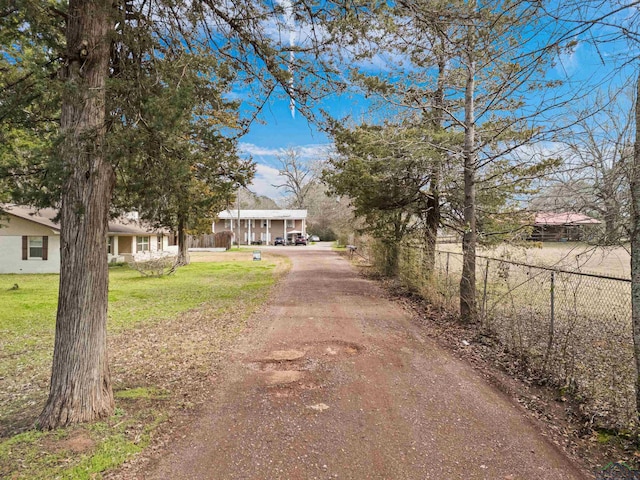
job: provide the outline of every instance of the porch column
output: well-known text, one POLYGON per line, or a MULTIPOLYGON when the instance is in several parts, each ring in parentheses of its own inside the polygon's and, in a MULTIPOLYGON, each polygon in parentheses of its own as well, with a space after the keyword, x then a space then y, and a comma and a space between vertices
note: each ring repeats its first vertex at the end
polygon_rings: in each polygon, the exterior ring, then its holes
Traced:
POLYGON ((266 219, 266 244, 269 245, 270 243, 269 229, 270 223, 270 219, 266 219))

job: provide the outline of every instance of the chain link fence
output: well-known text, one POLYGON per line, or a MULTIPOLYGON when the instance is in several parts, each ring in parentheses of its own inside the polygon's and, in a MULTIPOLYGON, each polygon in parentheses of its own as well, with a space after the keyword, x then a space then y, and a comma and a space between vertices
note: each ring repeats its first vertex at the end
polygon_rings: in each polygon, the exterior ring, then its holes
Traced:
MULTIPOLYGON (((531 265, 504 259, 478 256, 476 267, 477 300, 482 330, 487 331, 535 377, 558 388, 560 395, 569 394, 580 402, 583 411, 597 427, 625 429, 635 425, 635 368, 632 337, 630 279, 531 265)), ((398 276, 407 287, 448 311, 457 313, 459 308, 459 285, 462 268, 462 253, 436 251, 434 274, 431 278, 426 277, 424 248, 416 244, 400 246, 398 276)))

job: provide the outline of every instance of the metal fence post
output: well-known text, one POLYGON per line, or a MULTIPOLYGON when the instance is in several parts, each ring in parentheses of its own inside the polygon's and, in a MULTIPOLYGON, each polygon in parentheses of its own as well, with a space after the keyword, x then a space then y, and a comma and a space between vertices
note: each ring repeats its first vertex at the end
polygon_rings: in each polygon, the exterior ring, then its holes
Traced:
POLYGON ((484 323, 486 312, 487 290, 488 276, 490 259, 487 259, 484 274, 483 296, 482 300, 481 315, 481 324, 484 323))
POLYGON ((450 252, 447 252, 446 261, 446 273, 445 282, 446 288, 445 288, 447 296, 447 301, 449 301, 451 292, 450 291, 450 285, 449 270, 450 256, 450 252))
POLYGON ((550 326, 551 332, 553 332, 555 316, 555 271, 552 271, 551 274, 550 297, 550 326))
POLYGON ((543 370, 546 372, 550 355, 553 347, 554 338, 555 308, 555 271, 551 271, 550 286, 550 314, 549 337, 544 361, 543 370))

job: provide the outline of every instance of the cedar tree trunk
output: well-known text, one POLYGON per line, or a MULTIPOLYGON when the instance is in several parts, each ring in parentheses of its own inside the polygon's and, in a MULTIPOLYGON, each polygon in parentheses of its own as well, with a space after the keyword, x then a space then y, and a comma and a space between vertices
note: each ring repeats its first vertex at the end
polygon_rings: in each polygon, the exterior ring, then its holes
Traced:
MULTIPOLYGON (((425 251, 423 265, 425 275, 428 279, 432 276, 435 266, 436 243, 437 239, 437 231, 441 221, 440 198, 439 194, 440 178, 440 164, 436 161, 432 167, 430 174, 430 187, 427 202, 427 210, 425 224, 425 231, 424 235, 425 251)), ((446 62, 443 49, 438 58, 438 68, 437 87, 434 93, 434 106, 432 114, 432 127, 435 132, 441 131, 444 117, 443 113, 444 103, 444 79, 446 66, 446 62)), ((444 46, 444 40, 440 43, 444 46)))
POLYGON ((188 251, 186 237, 186 223, 183 215, 180 215, 178 219, 178 246, 179 250, 176 265, 181 266, 188 265, 190 261, 188 251))
POLYGON ((111 415, 114 409, 114 403, 108 366, 106 332, 108 283, 107 240, 109 209, 115 179, 113 169, 104 157, 105 115, 105 80, 108 74, 110 19, 112 4, 111 0, 70 0, 66 34, 67 46, 67 62, 62 73, 66 87, 62 101, 61 118, 62 142, 60 152, 66 174, 66 178, 61 200, 61 270, 53 362, 49 398, 38 420, 39 428, 51 429, 77 422, 90 421, 111 415))
POLYGON ((463 262, 460 286, 460 310, 461 320, 468 323, 476 321, 477 316, 476 297, 476 243, 477 239, 476 226, 475 172, 476 164, 475 139, 475 118, 474 106, 475 84, 475 62, 472 57, 474 52, 470 52, 469 57, 468 73, 465 90, 465 107, 464 164, 464 206, 463 217, 465 225, 462 243, 463 257, 463 262))

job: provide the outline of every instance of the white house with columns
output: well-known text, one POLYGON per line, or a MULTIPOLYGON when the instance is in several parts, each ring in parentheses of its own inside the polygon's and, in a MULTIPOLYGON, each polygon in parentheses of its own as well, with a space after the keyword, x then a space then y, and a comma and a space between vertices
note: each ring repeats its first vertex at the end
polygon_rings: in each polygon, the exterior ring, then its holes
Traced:
POLYGON ((276 237, 281 237, 289 240, 298 235, 307 236, 306 226, 307 210, 234 210, 230 209, 219 213, 218 218, 212 225, 212 232, 231 231, 234 235, 234 243, 239 234, 239 244, 258 244, 269 245, 274 243, 276 237))

